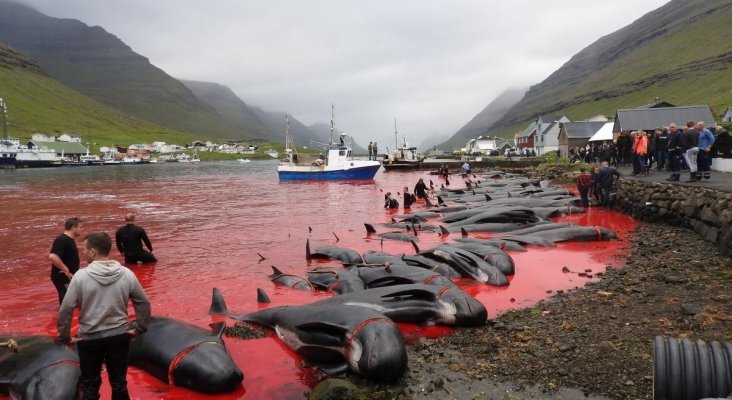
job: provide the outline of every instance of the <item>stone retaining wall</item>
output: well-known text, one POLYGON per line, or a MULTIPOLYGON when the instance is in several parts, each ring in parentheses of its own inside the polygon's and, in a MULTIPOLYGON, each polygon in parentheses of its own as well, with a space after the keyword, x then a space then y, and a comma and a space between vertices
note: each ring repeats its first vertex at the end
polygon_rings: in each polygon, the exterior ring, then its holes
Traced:
POLYGON ((724 255, 732 255, 732 193, 727 193, 711 190, 701 187, 681 186, 655 182, 651 183, 622 179, 617 184, 617 194, 612 207, 637 219, 649 222, 660 223, 690 228, 700 235, 706 240, 717 244, 724 255))

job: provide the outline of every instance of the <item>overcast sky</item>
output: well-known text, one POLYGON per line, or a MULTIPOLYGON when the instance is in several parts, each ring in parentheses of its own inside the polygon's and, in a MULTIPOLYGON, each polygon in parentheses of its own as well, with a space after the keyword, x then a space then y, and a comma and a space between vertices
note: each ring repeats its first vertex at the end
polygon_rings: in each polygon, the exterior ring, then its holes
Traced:
POLYGON ((583 48, 665 4, 669 0, 558 0, 550 1, 528 0, 421 0, 259 0, 17 0, 53 17, 71 18, 106 29, 174 78, 221 83, 229 87, 245 102, 272 111, 288 111, 304 124, 330 121, 330 103, 336 104, 336 125, 353 136, 363 145, 371 140, 393 147, 395 117, 400 137, 404 134, 412 145, 434 135, 451 136, 508 87, 525 88, 542 81, 583 48))

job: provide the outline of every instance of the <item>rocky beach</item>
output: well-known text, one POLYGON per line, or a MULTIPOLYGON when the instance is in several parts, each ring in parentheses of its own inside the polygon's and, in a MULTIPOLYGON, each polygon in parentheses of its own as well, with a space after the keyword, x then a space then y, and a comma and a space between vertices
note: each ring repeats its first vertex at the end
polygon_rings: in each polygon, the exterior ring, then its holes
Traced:
MULTIPOLYGON (((623 248, 626 253, 624 265, 604 271, 564 271, 596 277, 584 287, 569 291, 552 293, 549 298, 529 308, 493 317, 485 327, 456 330, 451 336, 435 339, 423 339, 409 347, 409 371, 399 384, 391 386, 374 385, 355 377, 347 377, 349 383, 330 380, 321 385, 329 387, 326 397, 320 397, 322 388, 315 388, 311 398, 325 398, 338 393, 346 398, 413 399, 654 399, 653 339, 657 336, 695 340, 727 342, 732 340, 732 262, 717 246, 690 229, 655 223, 640 223, 623 248)), ((571 174, 557 169, 541 174, 529 174, 534 178, 571 182, 571 174)))

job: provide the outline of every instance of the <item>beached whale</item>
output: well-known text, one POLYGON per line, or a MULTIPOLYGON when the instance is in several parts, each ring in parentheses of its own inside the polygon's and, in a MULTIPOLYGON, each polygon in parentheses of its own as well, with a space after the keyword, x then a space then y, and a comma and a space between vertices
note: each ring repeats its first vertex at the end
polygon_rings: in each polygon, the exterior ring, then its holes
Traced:
POLYGON ((397 381, 403 376, 407 368, 407 354, 402 333, 392 320, 381 313, 365 307, 336 304, 329 305, 313 303, 308 305, 275 307, 249 314, 230 315, 231 318, 264 326, 274 330, 279 338, 291 349, 315 364, 326 373, 335 374, 350 370, 369 379, 390 383, 397 381))
POLYGON ((327 267, 319 267, 311 270, 307 271, 308 281, 317 289, 331 291, 340 294, 349 293, 355 291, 366 290, 364 282, 353 272, 348 269, 327 267))
MULTIPOLYGON (((188 323, 170 318, 153 316, 151 319, 148 330, 130 343, 130 364, 142 369, 164 382, 206 393, 222 393, 234 391, 241 383, 244 377, 240 369, 235 364, 227 350, 221 337, 224 327, 223 323, 214 324, 211 331, 188 323)), ((227 309, 221 297, 219 308, 227 309)))
POLYGON ((434 248, 421 252, 420 254, 447 263, 460 273, 464 277, 495 286, 504 286, 510 284, 505 275, 495 266, 471 252, 447 245, 441 245, 434 248))
POLYGON ((481 303, 458 287, 442 286, 435 286, 420 284, 406 284, 369 289, 337 296, 311 303, 312 306, 335 305, 341 306, 345 305, 365 307, 382 313, 396 322, 407 322, 423 324, 433 324, 459 326, 480 326, 485 324, 487 317, 487 311, 481 303))
POLYGON ((14 399, 41 400, 62 400, 73 399, 77 397, 78 382, 81 374, 79 366, 79 359, 76 351, 55 342, 53 338, 46 336, 19 336, 13 337, 0 334, 0 394, 8 395, 14 399))
POLYGON ((378 266, 363 266, 355 265, 347 268, 361 279, 367 288, 372 288, 390 286, 402 284, 414 284, 416 283, 428 285, 456 287, 458 286, 449 278, 439 273, 422 268, 405 264, 396 264, 398 265, 378 266))
MULTIPOLYGON (((576 226, 569 226, 561 228, 531 233, 529 235, 541 238, 549 241, 553 243, 567 241, 605 241, 617 239, 616 233, 609 229, 604 227, 576 226)), ((511 239, 510 237, 506 237, 506 239, 511 239)))
POLYGON ((272 266, 273 274, 268 276, 273 283, 284 286, 294 289, 308 291, 314 290, 314 288, 309 281, 301 277, 294 275, 284 273, 274 266, 272 266))
POLYGON ((319 258, 335 259, 340 261, 345 264, 364 263, 362 256, 357 252, 355 250, 333 246, 324 246, 316 248, 315 251, 311 251, 310 247, 309 238, 306 242, 306 259, 319 258))

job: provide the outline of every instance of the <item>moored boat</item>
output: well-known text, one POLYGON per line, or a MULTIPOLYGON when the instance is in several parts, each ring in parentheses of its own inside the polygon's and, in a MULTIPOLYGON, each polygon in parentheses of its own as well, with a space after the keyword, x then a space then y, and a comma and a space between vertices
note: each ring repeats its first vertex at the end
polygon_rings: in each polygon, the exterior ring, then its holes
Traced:
POLYGON ((323 153, 315 160, 311 162, 299 162, 293 138, 289 130, 289 115, 286 114, 286 125, 285 129, 287 158, 278 164, 278 175, 280 180, 338 180, 361 179, 373 179, 382 165, 377 161, 357 160, 353 158, 348 136, 344 133, 339 134, 339 143, 333 143, 333 134, 335 130, 334 117, 334 106, 333 108, 331 123, 331 142, 323 146, 323 153))
POLYGON ((417 149, 417 147, 408 145, 406 137, 403 137, 402 144, 398 145, 398 135, 396 127, 396 119, 395 122, 395 150, 386 156, 383 165, 385 170, 399 170, 418 169, 423 164, 424 157, 417 149))

